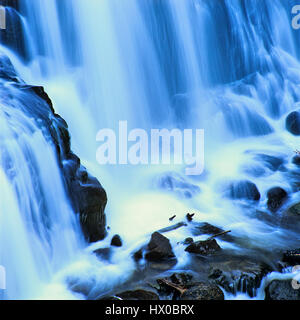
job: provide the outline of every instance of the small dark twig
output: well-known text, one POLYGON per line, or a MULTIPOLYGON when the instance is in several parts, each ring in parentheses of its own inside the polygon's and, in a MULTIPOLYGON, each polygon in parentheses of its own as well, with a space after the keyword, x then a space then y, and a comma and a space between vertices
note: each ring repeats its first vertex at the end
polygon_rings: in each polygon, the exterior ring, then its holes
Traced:
POLYGON ((193 221, 193 218, 195 214, 193 213, 194 214, 187 213, 186 217, 189 222, 193 221))
POLYGON ((208 238, 207 240, 211 240, 215 238, 226 234, 231 232, 231 230, 227 230, 229 231, 225 231, 214 235, 208 238))
POLYGON ((181 296, 188 290, 179 285, 177 285, 165 279, 160 279, 161 282, 170 287, 178 291, 179 292, 181 296))

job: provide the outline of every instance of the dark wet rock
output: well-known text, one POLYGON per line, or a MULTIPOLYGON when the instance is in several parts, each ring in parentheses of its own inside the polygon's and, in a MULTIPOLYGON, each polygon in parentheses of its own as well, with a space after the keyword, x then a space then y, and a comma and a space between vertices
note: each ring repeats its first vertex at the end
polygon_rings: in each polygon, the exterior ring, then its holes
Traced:
POLYGON ((131 291, 127 291, 120 293, 119 293, 115 295, 123 300, 141 300, 139 301, 147 300, 151 300, 151 301, 155 300, 159 300, 159 296, 155 293, 151 291, 147 291, 142 289, 139 289, 131 291))
POLYGON ((189 289, 182 295, 180 300, 205 300, 203 301, 212 300, 224 300, 224 295, 221 289, 217 286, 212 284, 200 283, 190 289, 189 289))
POLYGON ((179 174, 174 172, 170 172, 163 175, 158 179, 158 184, 160 188, 173 192, 185 198, 191 198, 196 195, 200 193, 200 188, 187 180, 187 178, 182 176, 179 174))
POLYGON ((279 187, 275 187, 271 189, 270 189, 267 194, 268 201, 267 202, 268 209, 273 212, 277 211, 282 205, 287 198, 288 196, 287 192, 283 189, 279 187))
POLYGON ((5 7, 9 6, 7 7, 11 7, 17 10, 19 10, 19 0, 0 0, 0 5, 5 7))
POLYGON ((115 235, 115 237, 114 235, 111 241, 111 246, 120 247, 122 247, 122 241, 120 236, 119 235, 115 235))
POLYGON ((143 257, 143 250, 141 249, 139 250, 133 254, 133 258, 136 262, 140 261, 143 257))
POLYGON ((296 203, 287 209, 283 214, 281 220, 281 226, 285 228, 289 228, 296 231, 300 230, 300 203, 296 203))
POLYGON ((155 279, 157 280, 156 281, 157 285, 153 284, 150 286, 155 287, 160 296, 165 298, 167 297, 172 299, 173 300, 178 300, 184 291, 193 287, 196 283, 194 279, 193 275, 187 272, 183 272, 181 273, 175 273, 168 277, 155 279))
POLYGON ((224 230, 218 227, 212 225, 208 223, 205 222, 203 223, 196 224, 194 228, 193 229, 193 235, 195 235, 195 236, 204 234, 211 235, 217 234, 223 232, 224 230))
POLYGON ((161 262, 163 260, 174 258, 175 258, 169 239, 157 232, 156 232, 152 234, 151 239, 148 245, 146 255, 145 253, 145 258, 149 261, 157 262, 161 262))
POLYGON ((300 166, 300 155, 295 155, 292 159, 292 163, 298 166, 300 166))
POLYGON ((191 237, 187 238, 183 241, 184 246, 185 245, 189 245, 193 243, 194 242, 193 238, 189 238, 191 237))
MULTIPOLYGON (((225 231, 225 230, 216 226, 211 225, 211 224, 205 222, 203 223, 195 223, 192 230, 192 234, 195 236, 203 235, 204 234, 212 236, 215 235, 219 234, 225 231)), ((226 241, 233 241, 234 237, 228 234, 225 234, 218 237, 219 238, 226 241)))
POLYGON ((230 293, 235 294, 239 292, 247 293, 250 297, 255 297, 257 290, 260 286, 263 277, 273 270, 272 268, 263 262, 260 262, 255 260, 251 260, 245 257, 236 257, 232 256, 225 260, 220 260, 219 262, 215 262, 211 263, 211 269, 209 275, 210 280, 216 284, 220 286, 226 291, 230 293))
POLYGON ((181 273, 175 273, 170 276, 170 281, 175 284, 184 287, 189 287, 193 285, 192 279, 193 281, 193 277, 192 275, 188 273, 183 273, 183 272, 181 273))
POLYGON ((186 251, 190 253, 205 255, 210 255, 218 252, 221 251, 221 247, 220 247, 215 239, 211 239, 213 240, 200 241, 194 242, 189 245, 185 250, 186 251))
POLYGON ((79 181, 73 183, 72 194, 71 194, 75 210, 77 209, 80 214, 80 220, 84 234, 86 238, 89 242, 95 242, 103 239, 106 235, 106 231, 105 227, 106 221, 104 211, 107 202, 107 198, 106 193, 99 182, 88 176, 88 182, 85 184, 79 181), (76 194, 78 196, 75 198, 76 194))
POLYGON ((259 201, 261 196, 255 184, 250 181, 246 180, 241 180, 243 181, 237 181, 232 183, 229 187, 227 194, 231 199, 242 199, 255 201, 259 201))
POLYGON ((300 290, 295 290, 292 286, 291 280, 279 281, 281 280, 274 280, 266 287, 265 292, 265 300, 300 300, 300 290))
POLYGON ((300 135, 300 112, 298 111, 294 111, 289 114, 286 119, 286 129, 291 133, 294 135, 300 135))
POLYGON ((80 160, 71 150, 71 141, 66 121, 55 112, 51 100, 42 87, 37 87, 25 84, 18 76, 9 59, 4 55, 0 53, 0 80, 8 81, 10 81, 13 88, 5 87, 1 81, 0 82, 0 102, 6 105, 17 104, 23 113, 30 118, 35 119, 37 128, 41 130, 45 138, 54 149, 56 153, 58 164, 61 170, 65 185, 66 192, 69 196, 72 207, 75 213, 80 214, 80 220, 83 232, 87 241, 93 242, 103 239, 106 234, 105 224, 106 224, 104 211, 107 201, 107 197, 105 191, 97 179, 89 174, 85 168, 81 165, 80 160), (14 90, 11 94, 9 90, 14 90))
POLYGON ((283 258, 283 262, 286 262, 290 264, 291 265, 299 265, 300 263, 300 249, 297 249, 293 250, 289 250, 285 252, 284 251, 283 258))

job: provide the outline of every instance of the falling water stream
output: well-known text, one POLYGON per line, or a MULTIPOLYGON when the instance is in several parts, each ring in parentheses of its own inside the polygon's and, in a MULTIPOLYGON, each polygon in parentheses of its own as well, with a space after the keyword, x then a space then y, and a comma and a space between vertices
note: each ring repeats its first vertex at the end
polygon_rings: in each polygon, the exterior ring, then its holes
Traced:
MULTIPOLYGON (((197 212, 196 221, 205 221, 232 231, 233 235, 246 239, 249 248, 265 249, 266 243, 270 245, 269 251, 289 248, 299 240, 300 236, 269 224, 258 218, 253 212, 266 209, 266 193, 271 187, 280 186, 290 193, 290 203, 300 200, 299 192, 292 193, 290 171, 294 166, 288 162, 299 145, 298 139, 285 130, 285 116, 300 107, 300 35, 291 28, 290 9, 294 2, 281 0, 88 0, 20 0, 29 59, 24 63, 11 52, 7 51, 21 77, 25 82, 44 86, 52 100, 56 111, 67 121, 72 138, 72 148, 92 174, 100 180, 108 194, 109 202, 106 211, 111 230, 107 239, 82 250, 80 236, 74 234, 74 243, 78 243, 78 252, 72 246, 68 266, 59 266, 40 248, 40 242, 31 238, 30 226, 24 224, 23 215, 29 215, 28 198, 34 203, 36 196, 29 185, 33 182, 22 159, 28 152, 40 167, 42 188, 47 187, 48 212, 54 224, 59 222, 59 229, 51 235, 54 249, 58 247, 57 259, 68 251, 72 237, 69 233, 77 233, 76 221, 61 221, 58 212, 63 209, 54 204, 52 189, 61 196, 60 204, 70 211, 61 183, 57 166, 50 148, 28 119, 22 119, 22 139, 19 144, 11 138, 12 130, 5 115, 1 115, 0 149, 6 148, 20 174, 13 187, 0 166, 0 178, 4 185, 7 208, 0 204, 0 213, 10 211, 11 215, 0 214, 0 226, 9 225, 9 232, 19 234, 5 248, 8 252, 20 250, 29 263, 24 265, 28 283, 8 278, 14 285, 9 297, 30 297, 55 297, 68 298, 70 294, 62 286, 65 277, 80 278, 81 283, 92 282, 96 290, 101 288, 103 292, 129 278, 135 267, 127 255, 145 243, 152 232, 168 225, 168 218, 176 213, 177 222, 182 221, 187 212, 197 212), (96 133, 103 128, 118 129, 118 123, 126 119, 130 128, 188 128, 205 130, 205 172, 199 177, 186 177, 181 166, 100 166, 96 161, 96 133), (261 201, 255 204, 230 200, 223 196, 227 182, 237 180, 253 180, 261 194, 261 201), (165 176, 177 176, 201 192, 188 197, 161 188, 160 182, 165 176), (124 247, 116 250, 109 264, 99 261, 89 253, 94 249, 107 246, 112 235, 118 233, 124 239, 124 247), (257 157, 262 154, 285 159, 287 171, 275 171, 257 157), (19 190, 24 196, 23 203, 19 204, 14 190, 19 190), (33 243, 41 253, 31 257, 33 243), (65 233, 66 241, 55 237, 65 233), (56 245, 57 241, 65 243, 66 248, 56 245), (24 286, 24 290, 18 289, 17 284, 24 286)), ((182 247, 175 245, 189 234, 184 227, 168 234, 178 258, 177 270, 189 264, 189 257, 182 247)), ((236 248, 233 244, 219 241, 223 248, 236 248)), ((12 257, 8 265, 15 269, 19 263, 12 257)), ((4 242, 9 236, 1 232, 0 243, 4 242)), ((262 298, 263 287, 257 298, 262 298)), ((25 274, 12 270, 17 275, 25 274)), ((39 212, 34 212, 41 219, 39 212)))

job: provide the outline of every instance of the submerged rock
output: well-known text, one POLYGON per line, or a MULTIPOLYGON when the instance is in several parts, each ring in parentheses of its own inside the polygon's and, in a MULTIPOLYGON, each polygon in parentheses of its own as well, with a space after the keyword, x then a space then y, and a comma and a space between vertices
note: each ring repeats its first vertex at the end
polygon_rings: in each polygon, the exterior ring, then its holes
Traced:
POLYGON ((200 241, 194 242, 189 245, 185 250, 186 251, 190 253, 205 255, 210 255, 215 253, 221 251, 221 247, 220 247, 215 239, 211 239, 213 240, 200 241))
POLYGON ((145 253, 145 258, 149 261, 156 262, 160 262, 164 260, 169 259, 175 258, 175 254, 173 252, 169 239, 157 232, 156 232, 152 234, 151 239, 148 245, 146 255, 145 253))
POLYGON ((299 229, 300 231, 300 203, 296 203, 287 209, 283 214, 281 220, 281 226, 285 228, 287 228, 298 231, 299 229))
POLYGON ((261 196, 256 185, 252 182, 247 180, 243 180, 241 181, 237 181, 232 183, 229 187, 227 194, 231 199, 236 199, 234 200, 241 199, 255 201, 259 201, 261 196))
POLYGON ((187 180, 187 178, 182 176, 179 174, 174 172, 170 172, 163 175, 159 177, 158 182, 159 187, 168 191, 174 192, 175 193, 185 198, 191 198, 196 195, 200 193, 200 189, 197 185, 193 184, 187 180))
POLYGON ((298 166, 300 166, 300 156, 299 155, 295 155, 292 159, 292 163, 298 166))
POLYGON ((275 187, 271 189, 270 189, 267 194, 268 201, 267 202, 268 209, 273 212, 277 211, 282 205, 287 198, 288 196, 287 192, 283 189, 279 187, 275 187))
POLYGON ((286 119, 286 129, 291 133, 294 135, 300 135, 300 112, 298 111, 294 111, 289 114, 286 119))

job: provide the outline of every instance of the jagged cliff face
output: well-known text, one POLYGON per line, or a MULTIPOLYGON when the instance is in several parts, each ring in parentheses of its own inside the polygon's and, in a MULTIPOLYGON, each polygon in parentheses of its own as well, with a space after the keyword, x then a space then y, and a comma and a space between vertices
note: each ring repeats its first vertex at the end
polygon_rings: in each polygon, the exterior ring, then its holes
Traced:
MULTIPOLYGON (((0 55, 0 106, 6 118, 1 121, 8 120, 12 126, 22 126, 22 123, 17 123, 24 118, 33 119, 36 126, 42 133, 47 142, 54 148, 57 162, 62 175, 66 193, 69 197, 71 205, 75 213, 79 214, 82 228, 86 239, 91 242, 102 240, 105 236, 105 216, 104 211, 107 201, 106 192, 96 178, 92 177, 81 164, 79 159, 71 150, 71 146, 70 137, 67 124, 60 116, 55 113, 52 103, 50 99, 42 87, 33 86, 25 84, 17 75, 10 61, 5 55, 0 55), (18 114, 21 113, 23 117, 13 119, 14 113, 5 112, 5 108, 12 110, 18 109, 18 114)), ((16 135, 16 143, 23 143, 17 136, 21 134, 19 129, 16 135)), ((28 166, 31 165, 28 159, 28 166)))

